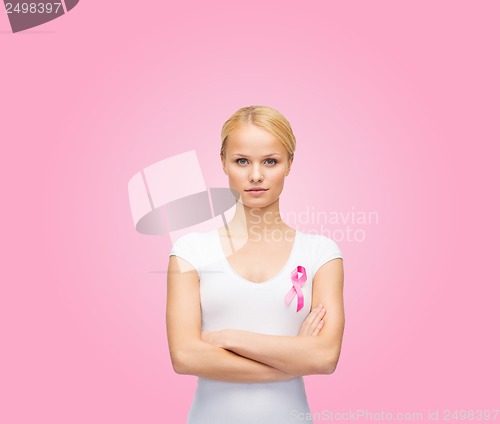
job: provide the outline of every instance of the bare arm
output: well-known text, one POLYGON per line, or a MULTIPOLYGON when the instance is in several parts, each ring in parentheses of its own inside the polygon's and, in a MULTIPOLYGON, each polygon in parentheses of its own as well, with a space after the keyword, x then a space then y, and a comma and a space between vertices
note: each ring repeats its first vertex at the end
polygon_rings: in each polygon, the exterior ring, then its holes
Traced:
POLYGON ((172 255, 169 263, 167 279, 167 307, 166 314, 167 332, 170 355, 173 367, 176 373, 194 375, 211 379, 233 382, 254 382, 285 381, 296 377, 273 367, 239 355, 201 340, 201 312, 199 296, 199 280, 197 272, 190 263, 179 257, 172 255))
POLYGON ((313 295, 312 304, 313 308, 319 304, 323 305, 328 313, 323 312, 323 324, 320 335, 292 336, 276 336, 231 329, 201 335, 202 337, 243 356, 269 365, 282 371, 293 375, 330 374, 335 371, 340 355, 345 320, 344 316, 343 293, 343 260, 339 258, 325 263, 316 273, 313 284, 313 295))

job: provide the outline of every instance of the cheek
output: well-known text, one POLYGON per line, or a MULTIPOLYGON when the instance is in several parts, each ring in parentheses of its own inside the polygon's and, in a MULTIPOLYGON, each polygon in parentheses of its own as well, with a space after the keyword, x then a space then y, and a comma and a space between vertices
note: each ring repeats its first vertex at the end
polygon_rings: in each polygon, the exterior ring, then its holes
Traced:
POLYGON ((279 168, 280 169, 274 169, 273 172, 269 173, 268 178, 268 179, 278 183, 281 182, 283 182, 286 176, 286 171, 283 167, 283 169, 279 168))
POLYGON ((234 169, 228 169, 228 176, 229 180, 236 183, 245 180, 246 176, 242 170, 232 168, 234 169))

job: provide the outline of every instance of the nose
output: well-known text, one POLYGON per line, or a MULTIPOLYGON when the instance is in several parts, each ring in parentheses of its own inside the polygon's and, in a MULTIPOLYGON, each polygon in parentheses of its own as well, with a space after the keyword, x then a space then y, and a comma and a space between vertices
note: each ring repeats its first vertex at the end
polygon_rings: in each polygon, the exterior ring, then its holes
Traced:
POLYGON ((249 177, 251 182, 259 181, 259 182, 263 180, 263 173, 259 166, 257 165, 255 165, 255 166, 251 168, 250 176, 249 177))

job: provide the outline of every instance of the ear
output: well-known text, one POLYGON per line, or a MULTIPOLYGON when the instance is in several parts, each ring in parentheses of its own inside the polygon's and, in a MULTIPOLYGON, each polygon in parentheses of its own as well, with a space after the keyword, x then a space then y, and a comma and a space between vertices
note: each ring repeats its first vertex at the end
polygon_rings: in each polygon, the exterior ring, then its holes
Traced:
POLYGON ((288 176, 290 172, 291 167, 293 162, 293 158, 289 160, 288 170, 286 174, 286 176, 288 176))
POLYGON ((222 167, 223 167, 223 171, 227 176, 227 171, 225 167, 225 160, 223 156, 221 155, 220 155, 222 167))

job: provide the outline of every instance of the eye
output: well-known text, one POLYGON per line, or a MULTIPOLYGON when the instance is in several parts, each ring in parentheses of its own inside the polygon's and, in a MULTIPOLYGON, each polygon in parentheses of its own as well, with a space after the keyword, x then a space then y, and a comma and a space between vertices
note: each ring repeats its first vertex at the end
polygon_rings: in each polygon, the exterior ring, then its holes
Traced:
MULTIPOLYGON (((277 162, 277 160, 272 158, 269 158, 264 161, 265 162, 267 162, 271 165, 275 165, 277 162), (271 161, 271 163, 270 163, 267 161, 271 161)), ((239 158, 235 160, 236 163, 240 165, 241 165, 245 164, 239 161, 246 161, 248 162, 246 158, 239 158)))

